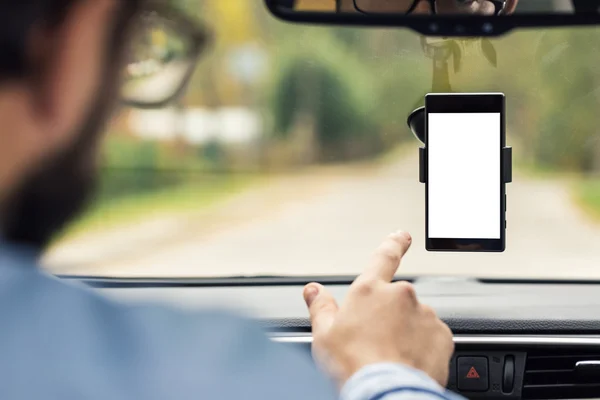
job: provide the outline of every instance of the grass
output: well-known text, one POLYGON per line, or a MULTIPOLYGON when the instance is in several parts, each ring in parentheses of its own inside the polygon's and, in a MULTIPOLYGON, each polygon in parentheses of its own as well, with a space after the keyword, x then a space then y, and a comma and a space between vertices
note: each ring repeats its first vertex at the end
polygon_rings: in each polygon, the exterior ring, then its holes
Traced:
POLYGON ((55 240, 60 241, 73 238, 86 232, 110 228, 127 223, 131 224, 146 219, 150 216, 158 216, 166 214, 181 213, 193 210, 201 210, 242 191, 251 185, 259 181, 259 177, 244 175, 233 175, 220 174, 216 175, 203 175, 196 179, 181 184, 150 192, 129 195, 113 199, 104 199, 93 204, 88 211, 55 240))
POLYGON ((592 220, 597 223, 600 223, 600 178, 587 178, 576 172, 567 172, 554 170, 547 168, 525 164, 516 164, 519 173, 528 178, 539 180, 558 180, 568 185, 573 203, 578 207, 592 220))
POLYGON ((406 157, 414 156, 419 154, 419 147, 424 146, 416 140, 410 140, 396 146, 392 149, 383 153, 382 155, 376 157, 371 163, 377 166, 385 165, 396 161, 401 158, 406 157))
POLYGON ((524 162, 522 159, 513 159, 513 175, 515 171, 519 174, 527 178, 531 178, 541 180, 554 180, 558 179, 570 181, 575 180, 580 180, 582 174, 572 171, 565 171, 558 168, 551 168, 547 166, 541 166, 536 164, 524 162))
MULTIPOLYGON (((224 173, 218 174, 196 173, 185 179, 183 183, 175 185, 163 185, 151 190, 136 191, 132 186, 144 178, 142 172, 135 170, 133 176, 123 176, 117 173, 116 180, 124 180, 118 187, 105 190, 90 207, 82 216, 55 239, 54 243, 75 238, 83 234, 117 227, 124 224, 133 224, 154 217, 202 210, 245 190, 250 186, 257 184, 266 178, 259 175, 247 174, 230 174, 224 173), (115 197, 114 193, 123 190, 124 186, 128 192, 115 197)), ((381 166, 408 154, 410 150, 416 152, 417 147, 404 144, 371 160, 344 164, 345 168, 352 166, 358 167, 362 170, 381 166)), ((115 175, 109 179, 114 185, 115 175)))
POLYGON ((574 185, 575 201, 589 216, 595 220, 600 222, 600 179, 596 178, 596 179, 591 178, 589 179, 584 179, 580 180, 574 185))

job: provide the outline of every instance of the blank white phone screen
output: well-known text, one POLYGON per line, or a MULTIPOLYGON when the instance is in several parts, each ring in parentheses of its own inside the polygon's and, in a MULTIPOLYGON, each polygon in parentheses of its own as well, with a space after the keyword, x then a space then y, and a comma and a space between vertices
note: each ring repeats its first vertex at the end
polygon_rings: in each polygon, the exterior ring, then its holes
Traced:
POLYGON ((428 232, 429 238, 501 239, 501 219, 500 215, 501 197, 500 155, 501 151, 501 113, 429 113, 427 145, 428 151, 428 232))

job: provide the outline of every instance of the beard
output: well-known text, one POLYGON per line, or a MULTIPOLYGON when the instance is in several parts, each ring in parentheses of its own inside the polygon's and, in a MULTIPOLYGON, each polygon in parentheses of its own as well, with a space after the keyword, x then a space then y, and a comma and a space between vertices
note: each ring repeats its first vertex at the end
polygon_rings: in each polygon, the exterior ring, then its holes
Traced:
POLYGON ((59 232, 75 217, 81 212, 94 191, 97 179, 96 155, 105 113, 98 111, 86 121, 86 125, 75 142, 58 154, 51 157, 26 178, 5 204, 1 230, 4 240, 14 244, 32 246, 39 250, 45 248, 55 235, 59 232))
POLYGON ((100 139, 119 93, 120 67, 124 58, 125 43, 128 36, 131 20, 135 17, 140 3, 136 1, 128 1, 116 21, 105 50, 107 62, 102 75, 98 93, 81 127, 74 143, 46 160, 25 179, 21 183, 3 205, 0 232, 2 239, 12 244, 23 245, 40 250, 44 249, 61 230, 82 211, 96 188, 98 169, 97 163, 100 139))

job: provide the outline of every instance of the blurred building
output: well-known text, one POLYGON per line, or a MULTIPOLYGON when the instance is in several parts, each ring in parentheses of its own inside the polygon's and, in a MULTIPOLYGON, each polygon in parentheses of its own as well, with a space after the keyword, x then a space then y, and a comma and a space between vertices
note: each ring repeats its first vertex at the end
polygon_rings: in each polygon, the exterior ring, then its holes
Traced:
POLYGON ((128 130, 134 135, 142 139, 157 141, 167 141, 182 140, 192 145, 200 145, 211 142, 219 142, 225 144, 240 144, 253 142, 258 139, 263 132, 263 119, 260 114, 250 109, 241 107, 226 107, 213 110, 198 108, 190 108, 181 112, 175 109, 153 110, 134 110, 129 113, 128 122, 128 130))

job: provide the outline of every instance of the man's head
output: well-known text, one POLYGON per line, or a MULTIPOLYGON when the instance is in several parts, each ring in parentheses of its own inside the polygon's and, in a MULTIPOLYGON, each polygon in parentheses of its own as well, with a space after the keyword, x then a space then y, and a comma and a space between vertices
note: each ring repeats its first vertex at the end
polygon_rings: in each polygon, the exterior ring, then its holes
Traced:
POLYGON ((94 184, 99 139, 118 95, 120 71, 130 27, 141 0, 0 0, 0 234, 6 240, 42 247, 80 208, 94 184))

